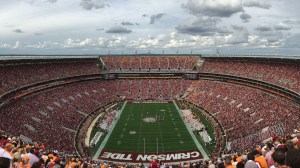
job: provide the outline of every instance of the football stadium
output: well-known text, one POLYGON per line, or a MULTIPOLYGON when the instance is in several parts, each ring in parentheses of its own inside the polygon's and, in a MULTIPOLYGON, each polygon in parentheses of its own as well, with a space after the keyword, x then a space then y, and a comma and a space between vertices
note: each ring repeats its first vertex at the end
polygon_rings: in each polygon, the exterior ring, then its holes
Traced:
POLYGON ((0 168, 300 168, 300 0, 124 0, 0 0, 0 168))
POLYGON ((56 156, 79 159, 90 158, 91 162, 118 164, 146 164, 155 159, 170 164, 186 163, 213 160, 232 154, 240 157, 245 151, 262 150, 259 146, 274 141, 275 145, 282 145, 286 142, 291 141, 297 146, 297 131, 300 127, 299 119, 300 115, 300 83, 300 60, 296 57, 261 56, 195 55, 116 55, 80 56, 35 55, 31 56, 1 56, 1 136, 1 147, 6 148, 8 143, 16 145, 21 142, 25 147, 40 149, 40 155, 56 156))

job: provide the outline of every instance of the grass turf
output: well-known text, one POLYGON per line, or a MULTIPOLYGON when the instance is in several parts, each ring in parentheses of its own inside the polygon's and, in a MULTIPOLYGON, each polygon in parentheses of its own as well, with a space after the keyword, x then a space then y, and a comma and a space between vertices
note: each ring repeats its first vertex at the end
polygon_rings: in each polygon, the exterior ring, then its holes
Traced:
POLYGON ((134 104, 128 103, 124 109, 115 127, 104 148, 104 150, 124 152, 133 152, 142 153, 145 151, 145 153, 151 153, 174 152, 190 150, 198 149, 195 144, 182 120, 182 119, 173 103, 159 104, 161 103, 141 104, 134 104), (143 120, 147 117, 151 117, 159 120, 153 123, 148 123, 143 120), (144 141, 145 142, 145 150, 144 148, 144 141))

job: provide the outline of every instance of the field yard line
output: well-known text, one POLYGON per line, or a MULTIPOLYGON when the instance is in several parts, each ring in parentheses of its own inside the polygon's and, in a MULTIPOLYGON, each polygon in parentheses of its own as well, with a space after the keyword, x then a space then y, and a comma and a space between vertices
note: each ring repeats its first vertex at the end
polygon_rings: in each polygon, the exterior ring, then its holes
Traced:
MULTIPOLYGON (((138 144, 137 153, 139 150, 140 143, 141 135, 141 131, 143 120, 142 120, 144 116, 143 113, 144 115, 144 109, 143 107, 142 113, 142 117, 140 123, 139 133, 138 144)), ((144 106, 144 105, 143 104, 143 106, 144 106)))
MULTIPOLYGON (((160 140, 162 145, 162 150, 164 153, 164 148, 163 139, 162 135, 160 122, 158 122, 159 124, 160 140)), ((157 110, 158 110, 157 105, 158 104, 155 105, 157 110)))
POLYGON ((98 157, 105 146, 110 136, 113 131, 116 124, 120 117, 120 116, 124 109, 127 103, 127 102, 126 100, 122 107, 119 113, 117 113, 116 120, 113 121, 112 126, 105 138, 101 144, 99 148, 93 158, 94 159, 99 159, 96 157, 98 157))
MULTIPOLYGON (((205 159, 209 159, 208 155, 207 154, 200 143, 198 141, 191 129, 187 123, 183 120, 184 123, 194 142, 199 150, 202 154, 204 158, 205 159)), ((182 115, 180 111, 178 110, 180 110, 177 105, 175 101, 173 99, 173 104, 174 104, 177 110, 177 111, 182 118, 182 115)))

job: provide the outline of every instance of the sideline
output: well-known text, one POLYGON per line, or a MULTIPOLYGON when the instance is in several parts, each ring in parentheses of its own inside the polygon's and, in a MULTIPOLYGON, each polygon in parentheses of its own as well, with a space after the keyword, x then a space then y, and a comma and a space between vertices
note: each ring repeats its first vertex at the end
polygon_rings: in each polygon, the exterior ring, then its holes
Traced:
POLYGON ((207 154, 200 143, 199 142, 192 131, 188 124, 188 123, 185 122, 185 120, 184 120, 182 115, 179 110, 180 110, 175 101, 173 99, 173 102, 177 110, 177 111, 181 117, 183 122, 184 122, 186 127, 191 136, 194 141, 194 142, 199 150, 202 154, 205 160, 208 160, 209 158, 207 154))
POLYGON ((98 120, 103 114, 104 113, 100 113, 92 122, 89 127, 86 134, 85 141, 85 146, 88 147, 90 146, 89 140, 90 140, 91 133, 93 129, 94 126, 98 120))
POLYGON ((110 136, 113 131, 116 124, 120 117, 120 116, 124 109, 127 103, 127 101, 125 101, 119 113, 118 112, 115 120, 114 120, 110 129, 104 140, 102 142, 99 148, 93 158, 93 160, 99 160, 98 158, 101 152, 105 146, 110 136))

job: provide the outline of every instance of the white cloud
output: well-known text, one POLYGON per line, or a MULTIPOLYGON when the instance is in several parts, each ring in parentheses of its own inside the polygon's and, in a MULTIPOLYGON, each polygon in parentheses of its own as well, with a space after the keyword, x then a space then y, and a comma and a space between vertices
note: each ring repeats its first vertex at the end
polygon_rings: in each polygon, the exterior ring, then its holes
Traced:
POLYGON ((48 0, 48 2, 55 3, 53 2, 57 2, 57 0, 48 0))
POLYGON ((97 46, 101 48, 106 48, 108 46, 109 42, 110 41, 105 38, 101 37, 98 38, 97 46))
POLYGON ((11 44, 3 43, 1 45, 0 43, 0 48, 12 48, 11 44))
POLYGON ((229 31, 224 27, 218 27, 217 24, 221 22, 221 20, 216 18, 208 18, 198 17, 200 18, 193 19, 186 22, 175 27, 176 31, 177 29, 179 33, 194 35, 214 35, 220 33, 226 33, 229 31))
POLYGON ((128 21, 125 22, 124 20, 122 23, 121 21, 121 25, 130 26, 134 25, 134 24, 128 21))
POLYGON ((110 28, 106 31, 106 33, 119 34, 128 34, 132 32, 133 31, 119 26, 115 26, 110 28))
POLYGON ((274 27, 275 30, 291 30, 291 26, 288 25, 282 22, 281 22, 276 25, 274 27))
POLYGON ((243 12, 240 16, 241 20, 244 22, 249 22, 249 19, 251 19, 251 15, 244 13, 243 12))
POLYGON ((93 39, 87 38, 83 40, 77 39, 72 39, 70 38, 64 41, 64 46, 62 47, 66 48, 70 48, 81 47, 86 47, 92 44, 93 41, 91 40, 93 39))
POLYGON ((255 29, 257 31, 261 32, 265 32, 272 31, 272 27, 270 25, 266 24, 260 24, 262 25, 258 25, 255 29))
POLYGON ((21 42, 19 41, 17 41, 13 47, 13 48, 17 49, 22 47, 21 42))
POLYGON ((47 47, 46 44, 46 42, 41 43, 43 42, 39 42, 36 44, 30 44, 25 46, 25 48, 29 48, 42 49, 47 47))
POLYGON ((206 16, 221 17, 229 17, 234 14, 239 12, 243 11, 241 0, 187 0, 189 1, 181 6, 186 9, 191 13, 197 15, 197 14, 201 14, 206 16))
POLYGON ((172 39, 162 48, 177 48, 186 47, 190 47, 194 46, 195 42, 191 42, 190 40, 190 42, 185 39, 178 40, 174 39, 172 39))
POLYGON ((147 39, 145 39, 139 38, 141 39, 129 41, 128 47, 131 48, 135 48, 133 49, 137 48, 142 49, 155 48, 160 46, 160 43, 158 39, 151 38, 147 39))
POLYGON ((272 5, 266 2, 252 1, 245 1, 244 3, 243 1, 243 6, 246 7, 255 7, 265 9, 269 9, 273 6, 272 5))
POLYGON ((20 29, 17 29, 13 30, 13 32, 18 33, 25 33, 20 29))
POLYGON ((88 10, 96 9, 105 8, 103 7, 107 6, 103 0, 81 0, 80 5, 83 9, 88 10))
POLYGON ((163 13, 158 13, 160 14, 151 15, 150 18, 150 23, 148 24, 154 24, 157 20, 161 19, 164 15, 167 15, 163 13))

